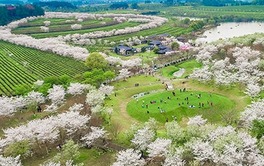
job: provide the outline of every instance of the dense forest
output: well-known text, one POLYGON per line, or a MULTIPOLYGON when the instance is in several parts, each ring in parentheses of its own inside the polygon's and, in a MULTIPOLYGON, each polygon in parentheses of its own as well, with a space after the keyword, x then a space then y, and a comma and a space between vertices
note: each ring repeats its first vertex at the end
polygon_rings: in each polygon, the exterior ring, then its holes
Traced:
POLYGON ((164 1, 160 1, 164 3, 164 4, 171 5, 196 5, 213 6, 228 6, 233 5, 231 6, 238 5, 262 5, 264 4, 264 0, 255 0, 251 1, 233 0, 187 0, 183 1, 173 0, 166 0, 164 1))
POLYGON ((68 2, 58 1, 51 1, 47 2, 36 2, 33 4, 41 7, 47 7, 51 9, 63 8, 64 9, 77 9, 75 8, 77 7, 72 4, 68 2))
POLYGON ((35 5, 31 5, 27 4, 28 5, 21 5, 13 6, 9 5, 5 6, 0 6, 0 25, 5 25, 14 20, 15 20, 31 16, 35 16, 44 15, 44 10, 41 8, 35 5))

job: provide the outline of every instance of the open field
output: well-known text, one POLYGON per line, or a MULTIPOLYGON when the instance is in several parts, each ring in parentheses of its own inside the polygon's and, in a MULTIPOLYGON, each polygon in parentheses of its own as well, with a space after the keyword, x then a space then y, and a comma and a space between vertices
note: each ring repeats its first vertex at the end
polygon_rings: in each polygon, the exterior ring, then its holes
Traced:
POLYGON ((182 68, 186 70, 185 71, 184 74, 179 78, 184 78, 189 75, 193 72, 193 69, 198 68, 199 68, 203 65, 200 63, 199 64, 196 60, 192 60, 190 61, 184 62, 180 64, 168 66, 169 67, 165 67, 160 70, 160 72, 164 77, 173 78, 173 73, 178 71, 182 68))
POLYGON ((28 27, 45 26, 44 21, 49 21, 51 22, 49 26, 55 26, 71 24, 75 24, 77 23, 83 25, 88 25, 94 23, 99 23, 103 21, 106 22, 112 21, 113 20, 109 18, 105 18, 102 20, 97 20, 93 19, 83 20, 83 22, 80 22, 78 21, 74 18, 44 18, 40 18, 32 21, 30 21, 19 26, 20 28, 17 29, 23 28, 21 27, 28 27), (71 22, 66 22, 67 20, 71 22))
POLYGON ((14 90, 15 86, 21 84, 32 85, 32 83, 38 79, 42 79, 49 76, 60 76, 66 74, 73 77, 77 74, 85 72, 86 68, 84 64, 73 59, 66 57, 62 57, 55 54, 45 52, 12 44, 6 42, 0 41, 0 63, 1 65, 0 94, 4 94, 9 95, 14 94, 14 90))
POLYGON ((147 121, 151 117, 155 118, 158 121, 164 123, 168 120, 168 121, 172 121, 174 116, 179 122, 184 118, 200 115, 207 119, 211 122, 217 123, 221 121, 221 115, 224 114, 233 109, 234 105, 234 102, 230 100, 226 97, 220 95, 203 92, 197 91, 189 91, 187 88, 187 91, 183 92, 182 89, 177 89, 173 91, 168 91, 162 92, 146 95, 137 99, 132 100, 128 105, 127 108, 129 115, 140 121, 147 121), (175 96, 171 93, 174 92, 175 96), (201 95, 201 97, 198 96, 201 95))
POLYGON ((225 18, 223 17, 228 17, 233 18, 238 20, 236 21, 243 20, 256 20, 260 21, 264 20, 264 11, 263 6, 229 6, 219 7, 199 6, 179 6, 177 7, 164 8, 161 12, 165 15, 177 16, 196 17, 207 18, 220 17, 225 18))
MULTIPOLYGON (((118 124, 119 130, 123 131, 128 129, 130 125, 137 122, 141 123, 148 120, 149 116, 157 118, 158 122, 164 123, 167 117, 171 122, 172 116, 176 116, 178 121, 182 123, 184 121, 189 117, 201 114, 211 122, 214 123, 224 123, 222 118, 229 116, 235 119, 238 117, 240 112, 250 103, 250 99, 237 87, 230 88, 226 87, 218 87, 213 85, 201 84, 197 82, 186 79, 178 79, 172 80, 175 88, 176 97, 173 97, 172 92, 164 92, 165 85, 155 77, 145 76, 130 77, 127 81, 121 81, 114 83, 117 96, 112 95, 110 100, 105 101, 107 106, 112 106, 115 111, 114 112, 111 119, 113 124, 118 124), (188 102, 183 99, 189 96, 193 92, 193 104, 196 108, 191 108, 187 107, 186 102, 188 102), (131 96, 141 93, 154 91, 153 90, 158 92, 139 98, 139 102, 131 96), (166 115, 160 113, 158 108, 160 103, 160 99, 167 100, 166 105, 163 101, 161 108, 167 112, 166 115), (148 115, 146 105, 142 108, 143 99, 150 109, 148 115), (185 88, 190 92, 180 93, 179 89, 183 89, 185 88), (211 102, 210 98, 210 94, 212 94, 212 106, 207 104, 207 101, 211 102), (204 104, 204 109, 199 108, 199 102, 204 104), (151 100, 156 100, 156 104, 149 104, 151 100), (194 98, 199 94, 202 95, 201 99, 194 98), (185 102, 185 105, 178 106, 181 102, 185 102), (139 87, 134 86, 135 83, 139 83, 139 87), (169 96, 172 98, 169 102, 167 98, 169 96), (151 112, 152 108, 155 112, 151 112), (182 82, 186 82, 183 85, 182 82)), ((190 100, 188 104, 191 104, 190 100)))

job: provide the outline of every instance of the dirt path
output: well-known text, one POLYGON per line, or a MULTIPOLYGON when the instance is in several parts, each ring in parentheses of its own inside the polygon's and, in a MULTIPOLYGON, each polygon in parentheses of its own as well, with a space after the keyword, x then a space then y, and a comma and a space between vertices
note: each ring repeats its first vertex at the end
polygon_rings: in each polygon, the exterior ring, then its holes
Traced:
POLYGON ((117 95, 117 98, 112 98, 116 101, 112 101, 112 105, 113 104, 117 104, 116 106, 114 105, 113 108, 115 110, 113 115, 112 116, 113 121, 117 126, 121 132, 126 130, 129 129, 132 124, 141 123, 129 115, 127 111, 127 106, 129 102, 133 100, 132 96, 140 93, 149 91, 163 89, 164 86, 161 83, 161 81, 157 81, 159 82, 144 84, 140 84, 140 86, 138 87, 127 87, 127 88, 116 91, 117 95))
POLYGON ((129 124, 133 124, 139 122, 137 121, 132 117, 129 115, 126 109, 127 105, 132 99, 133 98, 128 98, 124 100, 123 101, 119 106, 120 110, 120 114, 122 118, 123 119, 127 122, 129 122, 129 124))

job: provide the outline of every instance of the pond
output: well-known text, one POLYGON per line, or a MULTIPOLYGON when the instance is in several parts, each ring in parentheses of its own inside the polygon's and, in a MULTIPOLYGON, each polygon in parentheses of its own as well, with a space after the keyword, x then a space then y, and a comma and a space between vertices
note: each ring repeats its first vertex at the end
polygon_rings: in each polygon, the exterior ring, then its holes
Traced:
POLYGON ((202 37, 198 38, 196 41, 200 43, 208 42, 212 42, 217 40, 222 39, 237 37, 246 35, 250 34, 259 33, 264 33, 264 22, 244 22, 240 23, 222 23, 218 26, 209 30, 205 31, 202 35, 202 37))

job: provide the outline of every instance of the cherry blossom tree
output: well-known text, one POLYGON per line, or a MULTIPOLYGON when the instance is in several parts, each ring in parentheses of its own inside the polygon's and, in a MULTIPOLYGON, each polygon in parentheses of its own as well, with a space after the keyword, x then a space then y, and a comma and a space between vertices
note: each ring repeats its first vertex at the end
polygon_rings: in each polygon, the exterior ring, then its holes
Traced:
POLYGON ((259 85, 255 84, 248 84, 246 90, 246 92, 245 93, 252 97, 254 97, 258 96, 261 91, 261 87, 259 85))
POLYGON ((69 111, 77 112, 83 109, 84 107, 84 105, 82 104, 73 103, 75 104, 69 108, 69 111))
POLYGON ((25 98, 28 104, 29 103, 35 103, 40 104, 45 102, 45 98, 43 94, 38 92, 32 91, 33 92, 29 92, 25 98))
POLYGON ((220 126, 218 127, 210 133, 208 135, 208 139, 211 141, 215 140, 220 137, 225 136, 232 133, 235 133, 235 128, 231 127, 233 126, 222 127, 220 126))
POLYGON ((165 124, 166 129, 167 133, 167 135, 171 140, 176 141, 180 140, 185 139, 184 130, 184 129, 180 127, 178 123, 175 121, 171 121, 173 122, 169 122, 165 124))
POLYGON ((25 98, 21 97, 0 97, 0 103, 1 107, 0 111, 0 115, 2 115, 6 116, 11 115, 22 108, 27 105, 27 102, 25 98))
POLYGON ((57 104, 52 103, 52 104, 47 106, 44 110, 44 112, 53 112, 57 111, 59 107, 58 106, 57 104))
POLYGON ((91 90, 90 92, 89 90, 89 94, 88 92, 86 98, 86 103, 93 107, 97 105, 99 105, 103 103, 105 98, 105 94, 100 91, 96 90, 91 90))
POLYGON ((86 127, 86 125, 90 119, 90 116, 87 116, 81 115, 77 112, 74 112, 70 111, 70 112, 59 114, 57 117, 57 125, 62 128, 66 130, 68 135, 71 135, 75 133, 76 131, 86 127))
POLYGON ((44 119, 41 119, 33 120, 24 125, 23 125, 13 128, 12 127, 4 130, 4 139, 0 141, 0 147, 6 146, 17 141, 28 140, 33 142, 37 140, 40 142, 53 142, 59 138, 59 134, 61 130, 65 130, 67 135, 71 135, 78 131, 87 127, 87 124, 90 119, 90 117, 89 116, 81 115, 77 112, 73 112, 72 111, 64 113, 63 113, 56 116, 52 116, 48 118, 44 119))
POLYGON ((199 69, 195 69, 191 75, 189 76, 192 78, 196 79, 200 81, 208 81, 212 79, 213 75, 210 71, 209 68, 209 66, 204 66, 203 68, 199 69))
POLYGON ((139 151, 132 149, 126 149, 128 150, 121 151, 118 153, 117 158, 115 163, 113 163, 113 166, 141 166, 145 165, 145 161, 141 157, 140 151, 139 151))
POLYGON ((118 79, 122 79, 126 80, 130 75, 131 72, 127 70, 129 69, 121 69, 119 72, 119 74, 117 78, 118 79))
POLYGON ((225 85, 229 85, 235 83, 241 83, 247 86, 245 93, 252 97, 256 97, 263 89, 261 86, 261 80, 264 76, 264 72, 260 69, 259 65, 261 61, 261 55, 259 51, 254 50, 249 47, 235 47, 233 46, 226 51, 225 48, 229 43, 226 43, 222 45, 220 44, 216 46, 214 45, 208 45, 201 47, 196 56, 196 59, 204 64, 204 68, 194 70, 190 77, 202 81, 215 80, 215 83, 225 85), (223 60, 211 59, 217 52, 221 53, 222 49, 228 57, 223 60))
POLYGON ((102 84, 98 90, 105 94, 107 96, 111 95, 113 93, 114 87, 113 86, 105 85, 102 84))
POLYGON ((87 49, 75 46, 71 46, 62 41, 57 38, 52 38, 36 39, 29 36, 23 35, 19 35, 13 34, 11 33, 11 29, 0 29, 0 39, 18 45, 20 45, 41 50, 43 51, 47 51, 52 52, 58 54, 62 56, 67 56, 72 57, 79 60, 85 60, 88 56, 89 55, 87 49))
POLYGON ((67 90, 67 93, 73 95, 79 95, 83 93, 84 93, 85 90, 89 90, 94 89, 96 88, 88 84, 72 83, 70 83, 70 85, 67 90))
POLYGON ((49 27, 41 26, 40 29, 42 32, 49 32, 49 27))
POLYGON ((204 125, 207 121, 207 119, 203 119, 201 115, 197 116, 194 117, 190 118, 189 119, 189 120, 187 124, 190 125, 195 125, 200 126, 204 125))
POLYGON ((166 166, 183 166, 187 163, 182 159, 180 159, 182 158, 178 155, 174 155, 170 156, 167 156, 163 165, 166 166))
POLYGON ((247 107, 244 112, 241 113, 241 115, 240 119, 242 123, 245 127, 251 127, 253 120, 263 120, 264 118, 263 107, 264 109, 264 99, 257 101, 252 103, 251 105, 247 106, 247 107))
POLYGON ((48 99, 50 99, 53 104, 58 105, 62 103, 63 103, 65 94, 65 92, 64 88, 60 85, 54 85, 53 88, 49 89, 48 92, 48 99))
POLYGON ((191 151, 194 156, 195 159, 201 162, 208 162, 213 161, 213 163, 216 157, 216 155, 214 151, 213 146, 212 147, 208 141, 203 142, 205 141, 203 141, 198 139, 199 140, 196 140, 190 143, 189 144, 188 146, 190 147, 191 151))
POLYGON ((20 157, 18 156, 14 158, 12 157, 3 157, 1 154, 0 156, 0 166, 22 166, 20 159, 20 157))
POLYGON ((92 131, 87 134, 83 137, 82 136, 81 140, 84 141, 87 146, 91 146, 93 142, 100 138, 105 137, 103 136, 107 133, 106 132, 103 128, 95 127, 91 127, 91 129, 92 131))
POLYGON ((135 133, 134 137, 131 141, 137 148, 141 150, 145 150, 150 143, 154 140, 155 134, 153 130, 152 131, 149 127, 145 127, 141 129, 140 129, 135 133))
POLYGON ((45 21, 43 22, 46 27, 50 25, 51 23, 51 21, 45 21))
POLYGON ((72 30, 77 30, 82 29, 82 25, 80 24, 75 24, 71 25, 71 27, 72 30))
POLYGON ((157 138, 154 142, 150 143, 147 147, 148 156, 151 157, 161 156, 165 156, 168 152, 169 146, 171 145, 172 141, 168 139, 165 139, 157 138))

